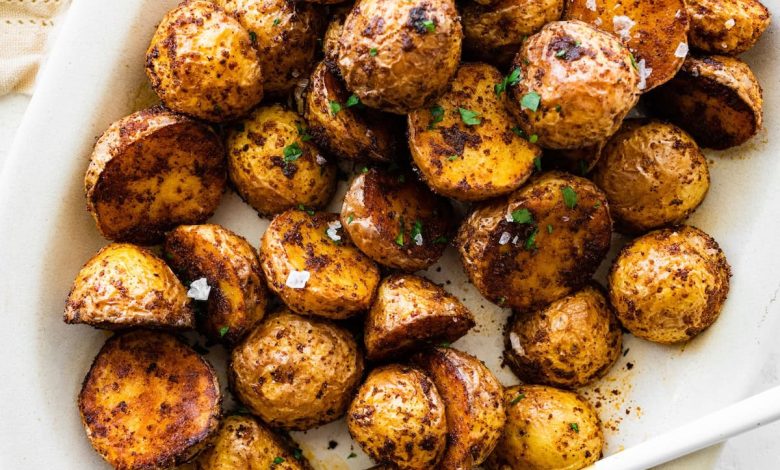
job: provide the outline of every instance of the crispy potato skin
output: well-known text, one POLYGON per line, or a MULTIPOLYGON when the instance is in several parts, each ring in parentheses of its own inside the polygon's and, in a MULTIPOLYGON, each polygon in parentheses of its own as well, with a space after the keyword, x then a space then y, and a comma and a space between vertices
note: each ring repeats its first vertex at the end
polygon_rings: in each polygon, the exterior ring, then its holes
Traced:
POLYGON ((503 387, 489 369, 478 359, 466 353, 450 348, 434 348, 426 352, 413 356, 412 361, 424 371, 432 380, 440 394, 445 405, 448 430, 448 445, 438 468, 447 469, 470 469, 481 464, 493 450, 499 439, 506 420, 505 407, 503 401, 503 387))
POLYGON ((264 316, 268 295, 256 251, 244 238, 225 228, 214 224, 181 226, 169 233, 166 238, 165 247, 166 258, 174 270, 190 282, 205 277, 211 289, 208 301, 208 312, 201 327, 212 340, 233 344, 239 340, 264 316))
POLYGON ((632 65, 630 54, 617 38, 580 21, 562 21, 549 23, 539 32, 524 42, 511 67, 520 69, 523 77, 516 85, 510 86, 508 104, 523 131, 528 135, 537 135, 539 146, 556 149, 579 148, 597 144, 617 131, 623 119, 639 98, 639 75, 632 65), (535 92, 540 98, 537 110, 520 104, 524 97, 535 92))
POLYGON ((329 68, 325 62, 320 62, 315 68, 310 79, 306 94, 304 115, 309 125, 309 131, 315 142, 330 153, 345 159, 389 161, 394 158, 397 146, 396 135, 403 132, 390 117, 372 109, 360 109, 346 105, 350 95, 343 83, 329 68), (342 108, 335 115, 331 109, 331 102, 338 102, 342 108))
POLYGON ((326 205, 336 189, 336 163, 327 161, 314 144, 306 139, 305 122, 297 113, 278 104, 257 108, 239 127, 231 130, 228 135, 228 176, 242 198, 262 215, 275 214, 300 205, 316 208, 326 205), (296 146, 302 153, 297 157, 293 154, 286 156, 285 149, 292 149, 296 146))
POLYGON ((718 317, 729 290, 730 268, 725 256, 715 240, 697 228, 685 225, 651 232, 637 239, 622 249, 609 272, 609 296, 619 320, 633 335, 652 341, 662 343, 675 343, 689 340, 710 326, 718 317))
POLYGON ((394 364, 373 370, 358 391, 348 410, 347 421, 350 434, 366 453, 379 462, 387 463, 400 470, 425 470, 433 468, 443 455, 447 441, 447 425, 444 403, 432 381, 420 369, 394 364))
POLYGON ((306 459, 301 455, 296 456, 289 440, 277 434, 249 415, 232 415, 223 420, 218 431, 210 441, 211 446, 200 454, 196 461, 195 466, 196 470, 266 470, 270 469, 279 470, 308 470, 312 468, 306 459), (279 463, 274 462, 279 458, 284 460, 279 463))
POLYGON ((738 59, 725 56, 715 56, 695 57, 689 56, 677 76, 666 84, 651 93, 647 102, 655 113, 670 120, 690 133, 699 145, 705 148, 724 149, 740 145, 756 134, 763 125, 763 107, 762 90, 754 74, 746 63, 738 59))
POLYGON ((568 388, 583 386, 606 374, 622 352, 622 330, 600 286, 590 285, 539 310, 516 314, 509 322, 506 339, 505 360, 518 377, 525 383, 538 383, 568 388))
POLYGON ((472 283, 490 301, 522 311, 538 309, 584 286, 590 279, 610 248, 612 225, 605 195, 590 181, 569 174, 553 171, 541 175, 508 197, 482 205, 472 212, 460 227, 456 241, 464 268, 472 283), (513 212, 526 210, 532 215, 532 223, 518 223, 511 221, 513 212), (576 197, 576 205, 570 209, 563 196, 565 188, 571 188, 576 197))
POLYGON ((353 242, 361 251, 382 265, 411 272, 427 268, 441 257, 446 247, 445 240, 453 229, 451 208, 445 199, 435 196, 411 174, 396 174, 373 169, 358 175, 353 180, 345 196, 341 212, 341 223, 353 242), (417 230, 414 226, 419 221, 419 236, 416 240, 417 230))
POLYGON ((153 88, 164 104, 173 110, 212 122, 222 122, 243 116, 263 98, 263 76, 258 52, 253 46, 249 32, 243 28, 239 22, 211 1, 201 0, 187 0, 167 13, 159 24, 146 53, 146 72, 153 88))
POLYGON ((82 267, 75 279, 65 305, 64 320, 68 324, 83 323, 106 329, 119 329, 139 326, 143 327, 173 329, 186 329, 194 327, 195 319, 186 290, 163 260, 149 251, 134 245, 113 243, 104 247, 82 267))
POLYGON ((368 360, 377 360, 387 358, 411 350, 415 345, 439 341, 453 342, 467 333, 475 324, 473 315, 457 298, 427 279, 412 275, 391 275, 383 280, 379 287, 376 299, 372 305, 367 317, 364 330, 364 341, 368 360))
POLYGON ((279 96, 287 95, 295 86, 297 81, 309 74, 313 64, 318 45, 317 39, 320 37, 324 24, 322 13, 312 5, 288 0, 216 0, 217 4, 230 14, 234 16, 249 33, 258 52, 259 60, 263 74, 263 89, 265 94, 279 96))
POLYGON ((431 103, 439 95, 443 93, 459 64, 461 51, 462 29, 459 16, 453 0, 413 0, 406 2, 387 2, 383 0, 359 0, 346 18, 340 39, 338 66, 347 85, 367 106, 402 115, 431 103), (429 21, 433 23, 432 31, 424 25, 429 21))
POLYGON ((624 122, 620 131, 611 138, 604 150, 604 155, 593 174, 593 180, 605 193, 609 201, 611 214, 620 230, 626 232, 644 232, 667 225, 681 222, 697 208, 704 199, 709 187, 710 179, 707 161, 694 140, 683 130, 671 124, 658 121, 631 120, 624 122))
POLYGON ((93 150, 85 177, 85 191, 88 210, 95 220, 99 231, 107 239, 148 245, 162 241, 165 232, 180 224, 203 222, 215 212, 225 187, 225 151, 220 139, 210 127, 179 114, 171 112, 159 105, 132 114, 113 123, 98 140, 93 150))
POLYGON ((107 341, 95 359, 85 379, 78 397, 78 405, 87 434, 95 450, 110 464, 119 470, 165 468, 187 461, 201 449, 210 435, 217 430, 221 409, 221 396, 216 374, 208 362, 176 337, 165 333, 137 330, 114 336, 107 341))
POLYGON ((686 10, 691 23, 689 38, 692 46, 699 50, 714 54, 737 55, 741 54, 753 47, 770 24, 770 14, 766 7, 758 0, 685 0, 686 10))
POLYGON ((338 241, 331 239, 326 232, 331 224, 337 227, 338 215, 329 213, 316 213, 310 216, 305 211, 289 210, 275 217, 263 236, 260 250, 261 264, 270 289, 279 295, 285 304, 297 313, 315 315, 335 319, 344 319, 366 310, 370 307, 380 280, 379 270, 376 264, 357 249, 346 235, 344 229, 336 230, 336 234, 342 238, 338 241), (303 289, 287 287, 286 282, 292 270, 310 272, 310 278, 303 289))
POLYGON ((539 385, 520 385, 507 388, 504 394, 507 413, 507 422, 500 440, 484 467, 489 470, 527 469, 532 470, 576 470, 586 467, 600 459, 604 445, 604 439, 600 421, 596 412, 588 402, 575 393, 539 385))
POLYGON ((270 316, 253 330, 247 338, 232 351, 229 374, 233 391, 249 410, 271 426, 291 430, 304 430, 333 421, 343 415, 362 376, 363 368, 363 358, 354 339, 347 330, 326 320, 304 317, 283 310, 270 316))
POLYGON ((536 33, 546 24, 561 19, 565 0, 497 0, 490 4, 472 1, 465 2, 461 8, 464 37, 463 47, 468 55, 490 63, 503 69, 508 66, 519 49, 523 39, 536 33))
POLYGON ((322 43, 323 60, 332 70, 337 70, 337 64, 339 52, 339 39, 342 33, 343 26, 347 16, 351 9, 351 4, 346 4, 333 8, 330 17, 330 21, 323 36, 322 43))
POLYGON ((681 67, 685 57, 678 57, 675 53, 681 42, 687 46, 689 26, 684 0, 656 0, 652 2, 611 0, 596 0, 594 9, 589 8, 591 0, 567 0, 564 18, 584 21, 618 36, 629 48, 638 63, 644 60, 646 69, 651 71, 645 80, 644 87, 640 86, 643 91, 651 90, 671 79, 681 67), (635 24, 629 28, 622 22, 623 16, 635 24))
POLYGON ((408 129, 409 145, 414 161, 426 182, 434 192, 456 199, 466 201, 481 200, 506 194, 516 189, 529 178, 534 168, 534 159, 541 155, 540 149, 512 131, 515 124, 513 118, 506 108, 507 93, 502 93, 497 97, 494 87, 504 79, 499 71, 488 64, 462 64, 448 90, 436 102, 436 106, 441 107, 444 113, 440 118, 436 118, 430 108, 417 109, 408 115, 408 129), (468 125, 463 122, 459 108, 476 112, 481 122, 476 125, 468 125))

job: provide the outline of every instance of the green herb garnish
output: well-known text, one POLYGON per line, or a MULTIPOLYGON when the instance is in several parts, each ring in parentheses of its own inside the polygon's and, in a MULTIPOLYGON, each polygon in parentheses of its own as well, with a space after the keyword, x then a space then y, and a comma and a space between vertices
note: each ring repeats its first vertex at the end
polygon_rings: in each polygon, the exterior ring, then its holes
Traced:
POLYGON ((342 108, 340 103, 336 101, 330 100, 329 103, 330 112, 332 116, 334 116, 340 112, 342 108))
POLYGON ((526 250, 532 250, 537 248, 535 241, 537 233, 538 233, 538 227, 534 227, 533 231, 532 232, 526 240, 524 246, 526 250))
POLYGON ((431 108, 430 107, 430 111, 432 118, 428 128, 433 129, 435 125, 439 123, 443 120, 444 116, 444 108, 438 105, 431 108))
POLYGON ((346 104, 347 107, 351 107, 360 104, 360 100, 356 95, 352 94, 347 100, 345 104, 346 104))
POLYGON ((565 205, 570 209, 576 208, 577 203, 577 195, 573 188, 569 186, 565 186, 565 187, 561 189, 565 205))
POLYGON ((540 95, 532 90, 531 92, 527 93, 522 97, 520 102, 521 106, 521 109, 528 109, 534 112, 537 112, 541 99, 540 95))
POLYGON ((273 463, 274 465, 278 465, 286 461, 285 460, 283 457, 282 457, 278 456, 274 458, 273 463))
POLYGON ((399 223, 399 232, 396 237, 395 239, 395 243, 400 246, 404 246, 405 241, 404 234, 404 223, 403 218, 400 218, 399 223))
POLYGON ((354 218, 354 214, 352 213, 350 213, 347 218, 347 224, 351 224, 353 222, 354 218))
POLYGON ((571 429, 577 433, 579 433, 579 427, 577 423, 570 423, 569 425, 570 429, 571 429))
POLYGON ((549 234, 553 233, 553 226, 550 224, 548 224, 547 227, 547 231, 549 234))
POLYGON ((516 210, 511 213, 511 217, 513 222, 522 224, 533 223, 533 216, 528 209, 523 208, 516 210))
POLYGON ((639 67, 637 62, 633 54, 629 52, 631 64, 632 66, 635 70, 639 70, 639 67))
POLYGON ((541 157, 535 157, 534 160, 534 166, 537 171, 542 171, 542 166, 541 157))
POLYGON ((453 161, 457 159, 458 157, 458 155, 456 154, 449 156, 448 159, 449 161, 453 161))
POLYGON ((299 448, 295 448, 293 452, 293 457, 297 460, 301 460, 303 456, 303 453, 301 449, 299 448))
POLYGON ((257 41, 257 36, 256 32, 252 31, 249 32, 250 38, 250 40, 253 45, 255 45, 257 41))
POLYGON ((371 48, 369 51, 369 55, 373 57, 374 57, 378 54, 378 50, 375 48, 371 48))
POLYGON ((461 116, 463 122, 467 125, 471 126, 480 124, 481 120, 478 113, 464 108, 459 107, 458 110, 461 116))
POLYGON ((411 232, 411 238, 414 239, 419 235, 421 236, 423 227, 422 222, 419 220, 415 220, 412 227, 411 232))
POLYGON ((420 22, 428 32, 434 32, 436 27, 434 22, 432 20, 426 19, 428 20, 423 20, 420 22))
POLYGON ((516 396, 509 402, 511 404, 509 405, 514 405, 526 397, 525 396, 523 393, 521 393, 516 396))
POLYGON ((288 163, 296 160, 304 154, 297 142, 295 142, 283 148, 284 163, 288 163))
POLYGON ((296 124, 298 135, 300 137, 301 141, 306 142, 312 139, 312 135, 308 134, 307 129, 300 125, 301 124, 296 124))
POLYGON ((219 335, 220 337, 224 337, 228 332, 229 331, 229 327, 228 326, 224 326, 219 329, 219 335))
POLYGON ((357 456, 357 454, 353 452, 352 452, 347 456, 347 460, 348 459, 356 458, 357 456))
POLYGON ((529 136, 528 141, 533 144, 534 142, 535 144, 538 140, 538 135, 536 134, 531 134, 533 135, 529 136))
POLYGON ((273 21, 273 25, 274 27, 279 25, 281 20, 279 19, 281 18, 275 18, 273 21))
POLYGON ((520 68, 516 67, 511 73, 503 78, 502 81, 494 86, 494 89, 497 96, 500 96, 502 92, 505 92, 508 86, 512 86, 517 84, 522 78, 522 74, 520 68))

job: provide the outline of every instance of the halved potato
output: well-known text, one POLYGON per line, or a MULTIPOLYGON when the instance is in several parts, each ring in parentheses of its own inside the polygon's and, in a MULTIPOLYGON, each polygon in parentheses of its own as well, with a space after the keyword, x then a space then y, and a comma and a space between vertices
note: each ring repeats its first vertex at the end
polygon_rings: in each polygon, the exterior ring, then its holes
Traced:
POLYGON ((522 311, 538 309, 584 286, 589 280, 609 250, 612 232, 612 222, 607 205, 607 198, 597 186, 583 178, 556 171, 541 174, 507 198, 489 203, 477 208, 462 224, 456 240, 464 267, 471 281, 487 300, 522 311))
POLYGON ((411 349, 420 344, 428 344, 440 341, 452 342, 464 335, 475 325, 473 315, 457 298, 427 279, 412 275, 391 275, 383 280, 378 289, 377 296, 367 316, 364 331, 364 340, 368 359, 376 360, 398 355, 411 349))
POLYGON ((396 145, 396 135, 402 133, 391 117, 375 110, 363 108, 355 95, 350 95, 339 77, 330 70, 325 62, 320 62, 315 68, 311 76, 306 94, 304 115, 309 125, 309 131, 316 143, 329 152, 342 158, 356 160, 371 159, 381 161, 390 161, 395 157, 396 145))
POLYGON ((106 239, 144 244, 154 244, 162 241, 165 232, 181 224, 202 223, 214 213, 225 188, 225 151, 219 136, 208 126, 159 106, 155 106, 132 114, 111 124, 95 145, 85 177, 87 208, 95 220, 99 231, 106 239))
POLYGON ((127 470, 136 469, 169 468, 188 460, 205 446, 207 438, 217 429, 221 412, 221 393, 215 372, 207 361, 175 336, 163 333, 137 330, 111 337, 100 350, 84 380, 78 399, 78 404, 84 426, 93 447, 114 468, 127 470))
POLYGON ((522 137, 515 126, 514 120, 505 107, 507 97, 505 80, 497 69, 488 64, 463 64, 459 69, 447 92, 438 99, 435 107, 419 109, 410 113, 408 117, 409 144, 414 161, 428 185, 437 193, 460 200, 481 200, 505 194, 519 187, 533 172, 534 160, 540 156, 541 150, 522 137))
POLYGON ((689 34, 691 46, 699 50, 715 54, 739 55, 753 47, 770 24, 770 14, 767 8, 758 0, 685 0, 687 11, 691 24, 689 34))
POLYGON ((268 295, 256 251, 244 238, 221 226, 212 224, 190 226, 180 226, 167 235, 165 245, 166 258, 174 270, 190 283, 204 277, 211 289, 208 296, 208 309, 202 325, 198 325, 213 340, 233 344, 243 337, 264 315, 268 295))
POLYGON ((279 295, 284 303, 297 313, 316 315, 336 319, 344 319, 369 308, 380 280, 378 268, 374 262, 359 251, 352 243, 344 230, 337 214, 321 213, 310 215, 305 211, 289 210, 275 217, 262 237, 260 253, 261 264, 270 289, 279 295))
POLYGON ((104 247, 83 266, 76 277, 66 303, 64 318, 65 323, 85 323, 99 328, 116 329, 135 327, 145 327, 175 329, 194 328, 195 317, 185 288, 164 261, 149 251, 134 245, 113 243, 104 247))
POLYGON ((640 73, 640 90, 646 91, 654 88, 671 79, 681 67, 688 51, 688 41, 687 37, 689 26, 684 0, 656 0, 652 2, 611 0, 567 0, 564 18, 585 21, 617 36, 626 44, 633 54, 640 73))
POLYGON ((682 68, 675 78, 656 90, 648 96, 647 103, 656 114, 668 119, 690 133, 699 145, 706 148, 721 149, 737 146, 747 141, 759 131, 763 123, 763 108, 762 90, 754 74, 746 63, 738 59, 725 56, 714 56, 694 57, 690 56, 685 62, 682 68))
POLYGON ((383 265, 407 271, 415 271, 427 268, 441 257, 446 247, 448 238, 453 227, 451 208, 446 200, 434 195, 411 174, 398 174, 373 169, 355 176, 344 198, 341 213, 341 224, 356 246, 372 259, 383 265))
POLYGON ((312 468, 300 449, 293 447, 294 443, 286 436, 280 435, 268 428, 253 417, 246 415, 232 415, 223 420, 218 431, 209 442, 210 447, 201 453, 196 460, 195 467, 199 470, 308 470, 312 468))
POLYGON ((228 156, 228 175, 240 196, 262 215, 273 214, 302 205, 308 208, 318 208, 326 205, 334 193, 336 185, 336 162, 328 161, 310 139, 304 120, 295 112, 277 104, 257 108, 239 127, 230 131, 227 138, 228 156))
POLYGON ((426 372, 432 380, 440 394, 445 405, 448 431, 448 445, 438 468, 444 469, 470 469, 481 464, 493 450, 499 439, 506 420, 502 385, 489 369, 478 359, 466 353, 450 348, 434 348, 426 352, 413 356, 412 361, 426 372))

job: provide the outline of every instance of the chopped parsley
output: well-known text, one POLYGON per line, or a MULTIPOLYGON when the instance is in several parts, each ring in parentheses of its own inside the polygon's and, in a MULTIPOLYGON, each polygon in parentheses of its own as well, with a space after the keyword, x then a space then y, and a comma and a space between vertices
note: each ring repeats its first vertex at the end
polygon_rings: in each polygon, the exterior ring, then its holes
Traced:
POLYGON ((278 456, 274 458, 273 463, 274 465, 278 465, 286 461, 285 460, 283 457, 282 457, 278 456))
POLYGON ((511 404, 509 405, 514 405, 520 401, 525 398, 525 395, 522 393, 520 393, 512 399, 509 403, 511 404))
POLYGON ((377 48, 371 48, 369 51, 369 55, 373 57, 375 57, 378 53, 378 52, 377 48))
POLYGON ((571 429, 577 433, 579 433, 579 427, 577 423, 570 423, 569 425, 570 429, 571 429))
POLYGON ((632 67, 636 70, 639 70, 639 67, 637 62, 633 54, 629 52, 630 59, 632 67))
POLYGON ((293 457, 297 460, 301 460, 303 456, 302 450, 299 448, 295 448, 293 452, 293 457))
POLYGON ((534 160, 534 167, 535 167, 537 171, 542 171, 542 166, 541 157, 535 157, 534 160))
POLYGON ((511 73, 503 78, 502 81, 494 86, 495 94, 500 97, 501 93, 505 92, 508 86, 512 86, 517 84, 522 78, 522 74, 520 68, 516 67, 511 73))
POLYGON ((434 32, 436 27, 435 23, 431 20, 427 19, 425 20, 420 21, 420 23, 430 34, 430 32, 434 32))
POLYGON ((342 108, 340 103, 336 101, 330 100, 329 103, 330 112, 332 116, 334 116, 340 112, 342 108))
POLYGON ((347 456, 347 460, 348 459, 356 458, 357 456, 357 454, 353 452, 352 452, 347 456))
POLYGON ((224 326, 219 329, 219 335, 220 337, 224 337, 228 332, 229 331, 229 327, 228 326, 224 326))
POLYGON ((440 236, 436 238, 433 241, 434 244, 445 244, 449 242, 449 239, 446 237, 444 236, 440 236))
POLYGON ((565 187, 561 189, 562 195, 564 200, 564 204, 570 209, 574 209, 577 204, 577 195, 573 188, 569 186, 565 186, 565 187))
POLYGON ((548 224, 547 227, 547 231, 549 234, 553 233, 553 226, 550 224, 548 224))
POLYGON ((365 166, 361 168, 361 173, 365 173, 364 174, 368 172, 369 171, 368 167, 365 167, 365 166))
POLYGON ((279 25, 281 20, 279 19, 281 18, 275 18, 273 21, 273 25, 274 27, 279 25))
POLYGON ((308 134, 307 129, 299 124, 296 124, 298 135, 300 137, 301 141, 306 142, 312 139, 312 135, 308 134))
POLYGON ((415 220, 412 227, 411 232, 410 234, 412 239, 415 239, 419 234, 421 237, 422 233, 423 225, 421 221, 417 220, 415 220))
POLYGON ((314 215, 315 213, 315 211, 311 210, 307 210, 305 206, 303 204, 299 204, 298 207, 298 209, 305 212, 309 215, 314 215))
POLYGON ((448 159, 449 161, 453 161, 457 159, 458 157, 458 155, 456 154, 449 156, 448 159))
POLYGON ((359 98, 356 95, 352 94, 347 100, 345 104, 347 108, 348 107, 351 107, 357 105, 361 103, 359 98))
POLYGON ((520 137, 525 138, 526 136, 523 130, 518 127, 519 126, 515 126, 511 128, 511 131, 515 134, 520 137))
POLYGON ((304 154, 297 142, 295 142, 283 148, 284 163, 288 163, 296 160, 304 154))
POLYGON ((256 44, 257 40, 257 36, 256 32, 252 31, 249 32, 251 42, 254 46, 256 44))
POLYGON ((405 242, 404 233, 404 223, 403 218, 400 218, 399 223, 399 232, 395 239, 395 243, 400 246, 404 246, 405 242))
POLYGON ((593 208, 597 208, 601 207, 601 202, 596 202, 593 206, 593 208))
POLYGON ((538 234, 538 227, 534 227, 533 231, 532 232, 526 240, 524 246, 526 250, 532 250, 537 249, 536 242, 535 243, 537 232, 538 234))
POLYGON ((354 218, 354 213, 350 213, 347 218, 347 224, 351 224, 353 222, 354 218))
POLYGON ((436 124, 440 123, 444 117, 444 108, 438 105, 431 108, 430 107, 430 111, 432 118, 428 128, 430 129, 434 129, 436 124))
POLYGON ((461 116, 462 121, 467 125, 471 126, 480 124, 481 120, 478 113, 464 108, 459 107, 458 110, 461 116))
POLYGON ((512 221, 516 223, 524 224, 533 223, 533 216, 528 209, 522 208, 524 209, 519 209, 512 212, 511 215, 512 221))
POLYGON ((534 112, 537 112, 541 99, 540 95, 532 90, 531 92, 527 93, 522 97, 520 102, 521 106, 521 109, 528 109, 534 112))
POLYGON ((531 134, 533 135, 529 136, 528 141, 533 144, 534 142, 535 144, 538 140, 538 135, 536 134, 531 134))

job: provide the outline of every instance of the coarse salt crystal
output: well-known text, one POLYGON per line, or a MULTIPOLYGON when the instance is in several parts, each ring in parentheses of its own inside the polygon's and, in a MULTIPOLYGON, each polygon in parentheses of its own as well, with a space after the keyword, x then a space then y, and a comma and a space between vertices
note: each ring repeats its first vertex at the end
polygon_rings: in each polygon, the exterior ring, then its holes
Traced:
POLYGON ((736 23, 734 18, 731 18, 726 21, 725 21, 724 25, 726 28, 727 29, 731 29, 735 26, 735 22, 736 23))
POLYGON ((622 15, 618 15, 613 17, 613 30, 621 39, 628 42, 631 38, 630 30, 634 27, 636 23, 632 19, 627 16, 622 15))
POLYGON ((422 234, 418 233, 413 238, 414 241, 417 246, 422 246, 423 242, 423 239, 422 234))
POLYGON ((594 24, 597 26, 601 26, 603 22, 601 18, 599 17, 598 17, 594 20, 594 24))
POLYGON ((677 47, 675 51, 674 55, 679 58, 684 58, 688 55, 689 48, 688 44, 684 42, 680 42, 677 47))
POLYGON ((646 88, 647 84, 646 80, 651 74, 653 70, 652 68, 646 66, 645 59, 641 59, 638 63, 638 68, 639 76, 640 80, 638 84, 638 89, 643 90, 646 88))
POLYGON ((679 8, 675 13, 674 18, 677 19, 681 18, 682 14, 682 12, 679 8))
POLYGON ((327 161, 322 155, 318 154, 317 154, 315 158, 316 163, 321 166, 325 165, 327 162, 327 161))
POLYGON ((513 238, 512 243, 513 245, 517 245, 518 241, 519 241, 519 237, 517 235, 513 238))
POLYGON ((310 277, 310 272, 306 271, 298 271, 292 270, 289 274, 285 284, 288 287, 295 289, 301 289, 305 287, 310 277))
POLYGON ((191 283, 188 291, 187 296, 195 300, 204 301, 208 300, 209 295, 211 288, 208 284, 206 277, 195 280, 191 283))
POLYGON ((521 344, 519 336, 515 332, 511 332, 509 336, 511 346, 514 351, 521 356, 525 355, 524 349, 521 344))
POLYGON ((328 228, 326 231, 327 236, 334 241, 341 241, 341 236, 337 233, 339 229, 343 227, 340 221, 333 221, 328 224, 328 228))
POLYGON ((513 218, 511 213, 507 213, 505 216, 505 220, 508 222, 514 222, 514 218, 513 218))
POLYGON ((503 232, 500 237, 499 242, 500 245, 504 245, 508 243, 511 238, 511 235, 507 232, 503 232))
POLYGON ((594 0, 586 0, 586 1, 585 5, 587 9, 595 12, 596 10, 596 1, 594 0))

